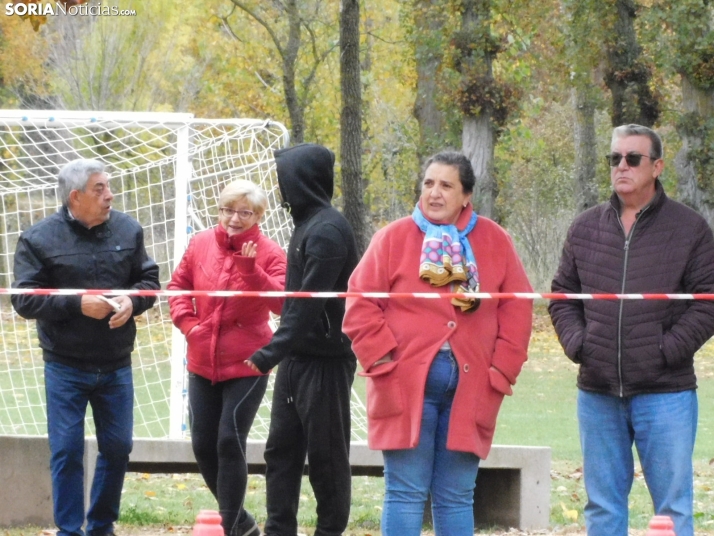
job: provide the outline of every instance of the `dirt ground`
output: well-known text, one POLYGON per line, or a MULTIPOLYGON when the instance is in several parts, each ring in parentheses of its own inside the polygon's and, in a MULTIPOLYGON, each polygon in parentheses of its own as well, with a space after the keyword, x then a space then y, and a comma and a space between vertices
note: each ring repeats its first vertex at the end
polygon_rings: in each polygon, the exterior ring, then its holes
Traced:
MULTIPOLYGON (((163 526, 131 527, 118 525, 115 531, 118 536, 192 536, 193 526, 163 526)), ((521 531, 517 529, 503 530, 496 530, 492 532, 477 532, 475 536, 587 536, 583 527, 574 525, 546 530, 521 531)), ((6 532, 0 528, 0 536, 55 536, 55 530, 41 530, 34 532, 25 531, 17 532, 13 530, 6 532)), ((343 536, 381 536, 380 531, 357 530, 347 530, 343 536)), ((629 536, 646 536, 646 530, 640 530, 630 529, 629 536)), ((714 531, 696 531, 694 536, 714 536, 714 531)), ((297 536, 312 536, 312 530, 307 530, 297 536)), ((434 536, 434 532, 424 531, 421 536, 434 536)))
MULTIPOLYGON (((586 532, 579 526, 563 527, 550 530, 521 531, 516 529, 505 530, 499 530, 492 532, 477 532, 477 536, 586 536, 586 532)), ((180 535, 190 535, 192 532, 192 527, 187 526, 165 527, 148 527, 142 528, 117 526, 116 533, 119 536, 169 536, 173 534, 180 535)), ((349 530, 344 533, 344 536, 381 536, 381 532, 377 531, 361 531, 349 530)), ((642 530, 630 530, 630 536, 645 536, 646 531, 642 530)), ((307 530, 297 536, 312 536, 312 530, 307 530)), ((434 536, 434 532, 424 531, 421 536, 434 536)), ((46 531, 40 536, 55 536, 51 531, 46 531)), ((697 536, 711 536, 711 533, 697 533, 697 536)))
MULTIPOLYGON (((493 532, 477 532, 477 536, 586 536, 586 532, 579 527, 565 528, 550 530, 521 531, 516 529, 512 529, 507 531, 502 530, 493 532)), ((139 528, 131 527, 117 527, 116 532, 117 536, 168 536, 172 534, 183 535, 190 535, 192 532, 192 527, 166 527, 168 528, 156 527, 139 528)), ((343 536, 381 536, 381 531, 363 531, 347 530, 343 536)), ((645 531, 630 531, 630 536, 645 536, 645 531)), ((298 533, 298 536, 311 536, 313 532, 309 530, 302 533, 298 533)), ((434 533, 430 531, 424 531, 421 536, 434 536, 434 533)), ((46 532, 41 536, 55 536, 50 532, 46 532)))
MULTIPOLYGON (((491 532, 477 532, 475 536, 587 536, 584 528, 576 525, 543 530, 521 531, 517 529, 503 530, 498 530, 491 532)), ((153 527, 139 528, 118 526, 116 532, 118 536, 169 536, 173 534, 183 536, 192 534, 192 527, 187 526, 173 527, 153 527)), ((361 530, 361 531, 349 530, 344 533, 344 536, 381 536, 381 532, 361 530)), ((630 529, 629 536, 646 536, 647 530, 630 529)), ((714 536, 714 531, 696 531, 694 536, 714 536)), ((297 536, 312 536, 312 530, 307 530, 297 536)), ((39 536, 54 536, 54 532, 46 531, 39 536)), ((421 536, 434 536, 434 532, 424 531, 421 536)))
MULTIPOLYGON (((159 526, 139 527, 127 527, 119 525, 115 531, 118 536, 191 536, 194 527, 188 526, 173 526, 163 527, 159 526)), ((490 532, 477 532, 477 536, 586 536, 586 532, 579 527, 564 527, 552 530, 521 531, 514 528, 507 531, 501 530, 490 532)), ((361 531, 347 530, 343 536, 381 536, 381 531, 361 531)), ((55 536, 55 530, 44 530, 38 532, 36 536, 55 536)), ((630 531, 630 536, 645 536, 645 531, 630 531)), ((298 533, 298 536, 312 536, 312 531, 308 530, 302 533, 298 533)), ((432 531, 424 531, 421 536, 435 536, 432 531)))

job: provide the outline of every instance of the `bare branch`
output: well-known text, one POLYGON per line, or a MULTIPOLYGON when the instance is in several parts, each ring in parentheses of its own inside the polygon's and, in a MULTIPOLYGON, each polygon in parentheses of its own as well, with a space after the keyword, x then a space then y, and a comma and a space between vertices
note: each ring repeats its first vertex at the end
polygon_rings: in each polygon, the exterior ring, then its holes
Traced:
POLYGON ((264 27, 270 36, 280 56, 284 59, 284 52, 277 35, 269 24, 261 17, 242 2, 239 0, 230 0, 234 5, 246 13, 262 26, 264 27))
POLYGON ((319 56, 317 49, 317 38, 311 26, 303 21, 301 21, 307 32, 310 37, 311 46, 312 48, 312 54, 315 59, 319 56))
POLYGON ((228 34, 236 40, 240 42, 244 42, 233 30, 228 20, 229 17, 235 13, 236 7, 235 4, 229 14, 225 15, 219 15, 217 16, 222 23, 223 28, 227 31, 228 34))
POLYGON ((276 88, 265 81, 258 71, 254 71, 255 75, 265 88, 274 93, 278 93, 280 92, 276 88))
POLYGON ((339 42, 336 42, 325 51, 324 51, 320 57, 316 58, 309 73, 303 80, 303 88, 308 89, 311 85, 316 74, 318 68, 325 60, 333 50, 339 46, 339 42))
POLYGON ((394 41, 392 40, 388 40, 380 36, 376 33, 369 31, 365 31, 364 34, 373 38, 386 44, 395 45, 401 45, 406 44, 406 40, 398 40, 394 41))

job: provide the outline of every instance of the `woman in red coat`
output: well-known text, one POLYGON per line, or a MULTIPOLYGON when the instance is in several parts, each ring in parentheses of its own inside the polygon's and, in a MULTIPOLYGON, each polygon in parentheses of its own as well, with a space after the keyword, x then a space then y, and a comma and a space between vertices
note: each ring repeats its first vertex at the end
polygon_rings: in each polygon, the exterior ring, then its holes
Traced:
MULTIPOLYGON (((186 337, 188 346, 187 367, 189 374, 189 410, 192 446, 201 473, 207 485, 217 500, 226 536, 258 536, 260 531, 254 519, 243 507, 247 481, 247 464, 245 456, 247 437, 267 386, 267 377, 245 365, 244 361, 271 339, 272 332, 268 324, 270 311, 279 315, 282 305, 281 299, 198 297, 181 296, 169 298, 172 320, 186 337)), ((238 180, 227 185, 221 193, 219 200, 219 224, 214 228, 200 232, 193 237, 167 288, 171 290, 219 290, 274 291, 284 289, 286 257, 279 245, 263 235, 258 225, 267 207, 267 197, 261 189, 249 181, 238 180)))
MULTIPOLYGON (((531 328, 532 301, 524 300, 405 299, 406 298, 348 298, 343 330, 349 336, 367 379, 368 432, 370 448, 384 450, 385 496, 381 527, 383 536, 419 536, 426 498, 431 493, 434 527, 437 535, 473 536, 473 493, 479 461, 488 455, 495 428, 496 417, 504 395, 509 395, 526 357, 531 328)), ((420 199, 411 217, 399 219, 375 234, 365 254, 348 283, 350 292, 528 292, 532 291, 522 265, 506 232, 491 220, 476 215, 469 200, 476 180, 469 159, 457 152, 441 152, 426 161, 420 199)))

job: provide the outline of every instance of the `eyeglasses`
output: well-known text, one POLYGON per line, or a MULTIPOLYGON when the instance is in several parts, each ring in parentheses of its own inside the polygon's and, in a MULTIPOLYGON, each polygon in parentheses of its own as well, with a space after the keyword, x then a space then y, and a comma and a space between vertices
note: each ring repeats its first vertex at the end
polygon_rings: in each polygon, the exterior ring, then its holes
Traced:
POLYGON ((652 160, 658 160, 649 156, 636 153, 629 153, 625 155, 618 153, 612 153, 605 156, 610 167, 617 167, 621 162, 624 156, 626 162, 629 167, 637 167, 640 165, 642 157, 652 160))
POLYGON ((233 216, 238 215, 239 219, 244 220, 248 220, 254 216, 254 212, 249 210, 241 210, 237 211, 230 208, 224 207, 220 207, 219 210, 223 216, 230 220, 233 216))

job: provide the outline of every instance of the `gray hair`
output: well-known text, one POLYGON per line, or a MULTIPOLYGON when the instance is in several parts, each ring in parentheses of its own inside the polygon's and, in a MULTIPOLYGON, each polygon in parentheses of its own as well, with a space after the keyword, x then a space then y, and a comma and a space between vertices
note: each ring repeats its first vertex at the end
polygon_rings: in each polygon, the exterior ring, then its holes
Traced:
POLYGON ((91 176, 97 173, 104 173, 105 169, 104 163, 93 159, 76 159, 63 166, 58 175, 58 193, 63 205, 68 205, 70 193, 74 190, 84 191, 88 181, 91 176))
POLYGON ((240 200, 245 199, 257 215, 262 217, 268 206, 268 201, 266 193, 258 186, 249 180, 239 179, 227 184, 220 194, 219 199, 219 203, 221 207, 228 207, 240 200))
POLYGON ((662 159, 663 155, 663 145, 661 137, 653 130, 647 127, 635 124, 628 124, 614 128, 612 135, 612 144, 618 138, 622 138, 632 136, 643 136, 648 137, 651 141, 651 147, 649 156, 654 160, 662 159))

